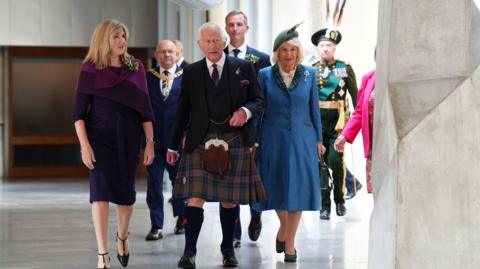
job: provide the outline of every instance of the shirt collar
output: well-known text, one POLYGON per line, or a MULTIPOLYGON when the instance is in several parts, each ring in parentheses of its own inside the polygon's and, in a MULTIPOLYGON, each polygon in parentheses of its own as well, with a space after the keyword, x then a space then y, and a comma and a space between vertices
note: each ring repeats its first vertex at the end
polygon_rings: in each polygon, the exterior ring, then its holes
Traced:
MULTIPOLYGON (((247 50, 247 45, 248 44, 244 43, 242 45, 235 49, 239 49, 240 51, 240 53, 246 54, 247 50)), ((228 46, 228 50, 229 54, 233 54, 233 50, 236 48, 234 47, 230 44, 228 46)))
POLYGON ((175 74, 175 73, 177 66, 174 64, 171 68, 167 69, 164 68, 160 66, 160 70, 159 70, 162 75, 164 71, 167 70, 168 70, 169 74, 171 75, 175 74))
MULTIPOLYGON (((218 71, 219 70, 223 70, 222 69, 225 63, 226 58, 225 53, 222 52, 222 55, 220 59, 216 62, 218 71)), ((205 56, 207 67, 208 69, 212 68, 212 66, 213 62, 212 62, 206 57, 205 56)))
POLYGON ((184 60, 184 57, 182 57, 177 61, 177 65, 180 66, 184 60))

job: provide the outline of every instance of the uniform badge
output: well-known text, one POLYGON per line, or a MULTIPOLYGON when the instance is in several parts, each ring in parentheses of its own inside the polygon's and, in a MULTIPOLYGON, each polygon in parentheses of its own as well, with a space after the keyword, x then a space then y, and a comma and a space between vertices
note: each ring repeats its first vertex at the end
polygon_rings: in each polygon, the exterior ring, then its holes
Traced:
POLYGON ((340 79, 339 84, 339 85, 342 89, 345 85, 345 81, 342 79, 340 79))
POLYGON ((346 68, 335 68, 335 73, 336 77, 340 77, 345 78, 343 77, 348 77, 347 71, 346 68))
POLYGON ((340 97, 343 97, 345 94, 345 92, 342 88, 338 93, 340 97))

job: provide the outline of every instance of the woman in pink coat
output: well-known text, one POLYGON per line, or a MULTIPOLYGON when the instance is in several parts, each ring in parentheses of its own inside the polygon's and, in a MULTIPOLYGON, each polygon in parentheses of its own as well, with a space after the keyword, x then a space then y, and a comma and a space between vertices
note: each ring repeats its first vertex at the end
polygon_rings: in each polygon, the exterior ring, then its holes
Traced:
POLYGON ((357 105, 353 113, 342 132, 337 138, 334 145, 335 150, 343 153, 345 142, 352 143, 360 130, 362 129, 363 142, 364 148, 364 155, 367 160, 366 167, 367 189, 368 193, 372 193, 371 174, 372 167, 371 162, 372 143, 373 133, 373 123, 374 101, 374 93, 376 72, 373 70, 363 76, 361 86, 358 95, 357 105))

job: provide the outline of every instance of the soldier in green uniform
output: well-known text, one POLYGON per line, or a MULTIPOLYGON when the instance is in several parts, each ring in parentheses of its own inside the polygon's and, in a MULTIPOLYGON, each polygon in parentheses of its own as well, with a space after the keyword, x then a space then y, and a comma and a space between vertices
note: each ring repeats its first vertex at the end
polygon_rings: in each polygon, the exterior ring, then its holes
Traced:
MULTIPOLYGON (((343 159, 343 153, 335 151, 333 146, 338 134, 341 132, 348 118, 347 104, 346 100, 347 90, 350 95, 354 106, 356 105, 358 89, 354 72, 351 66, 343 61, 338 60, 334 58, 336 46, 341 40, 342 35, 338 31, 327 28, 318 31, 312 35, 311 40, 314 45, 318 48, 321 59, 313 64, 317 71, 316 74, 317 78, 324 144, 327 150, 325 154, 325 159, 332 172, 334 199, 336 206, 336 214, 343 217, 346 213, 345 202, 345 165, 343 159)), ((322 207, 320 213, 320 219, 330 219, 331 203, 330 197, 331 189, 328 179, 322 178, 321 182, 322 198, 322 207)))

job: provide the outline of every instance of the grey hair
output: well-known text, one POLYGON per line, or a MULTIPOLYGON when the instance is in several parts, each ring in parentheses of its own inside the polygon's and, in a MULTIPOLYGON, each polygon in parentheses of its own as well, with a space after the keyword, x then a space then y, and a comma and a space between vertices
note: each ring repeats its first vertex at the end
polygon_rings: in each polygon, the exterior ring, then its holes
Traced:
POLYGON ((303 47, 299 39, 297 38, 293 38, 281 44, 278 49, 274 52, 273 53, 272 57, 272 61, 274 64, 278 62, 278 53, 283 44, 289 44, 297 47, 298 51, 298 55, 296 65, 298 65, 302 63, 305 55, 303 47))
POLYGON ((210 29, 216 31, 221 36, 222 40, 226 42, 228 39, 228 38, 223 28, 220 27, 220 26, 213 22, 207 22, 203 24, 202 24, 199 29, 198 32, 198 40, 199 42, 203 31, 207 29, 210 29))

